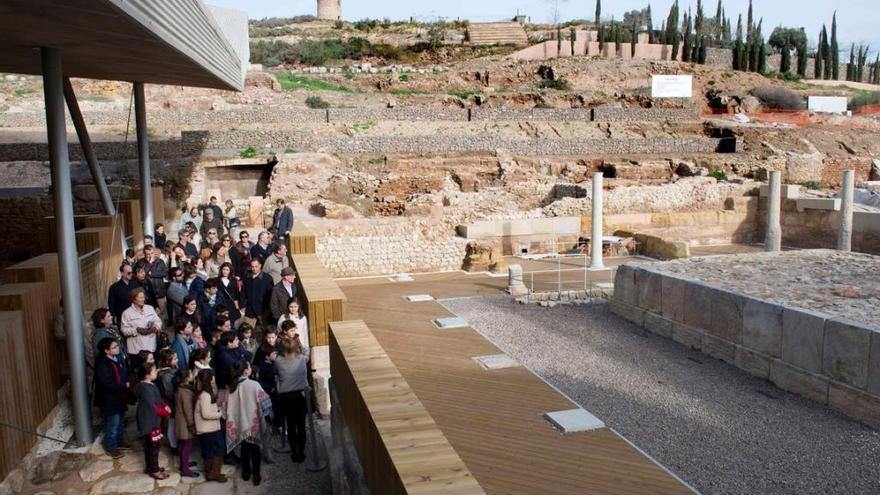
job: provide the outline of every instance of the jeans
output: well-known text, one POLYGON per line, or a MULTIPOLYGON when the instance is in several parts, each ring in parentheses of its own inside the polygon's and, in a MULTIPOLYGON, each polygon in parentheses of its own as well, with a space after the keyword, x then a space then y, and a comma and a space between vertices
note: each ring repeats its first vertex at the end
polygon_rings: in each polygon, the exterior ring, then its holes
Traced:
POLYGON ((252 473, 255 475, 260 475, 261 461, 261 450, 259 445, 244 441, 241 444, 241 453, 242 473, 252 473))
POLYGON ((305 426, 306 412, 306 401, 301 391, 296 391, 279 394, 277 398, 280 411, 274 414, 281 415, 287 423, 288 433, 288 441, 294 453, 304 453, 306 441, 306 430, 305 426))
POLYGON ((119 413, 119 414, 104 415, 105 434, 104 439, 104 447, 107 452, 112 452, 119 449, 123 439, 125 427, 125 423, 124 414, 119 413))

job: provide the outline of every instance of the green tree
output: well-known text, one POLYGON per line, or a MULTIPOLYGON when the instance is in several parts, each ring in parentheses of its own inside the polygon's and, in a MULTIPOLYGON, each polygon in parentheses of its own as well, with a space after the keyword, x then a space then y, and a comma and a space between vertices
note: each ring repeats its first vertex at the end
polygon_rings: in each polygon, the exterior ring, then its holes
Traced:
POLYGON ((747 17, 747 30, 746 37, 750 42, 752 38, 754 26, 753 25, 754 20, 753 15, 753 9, 752 0, 749 0, 748 12, 747 17))
POLYGON ((839 50, 837 36, 837 31, 836 12, 835 10, 832 21, 830 49, 831 51, 832 77, 835 81, 839 79, 839 50))
POLYGON ((672 45, 672 59, 677 61, 679 52, 679 43, 680 39, 678 30, 679 22, 679 7, 678 0, 676 0, 671 7, 666 22, 666 43, 672 45))
POLYGON ((691 60, 693 45, 693 41, 691 33, 692 27, 692 23, 690 13, 687 13, 684 18, 684 25, 682 31, 684 39, 684 44, 683 48, 682 61, 686 62, 690 62, 691 60))
POLYGON ((814 61, 814 79, 823 79, 823 70, 824 54, 823 50, 824 38, 823 39, 825 27, 823 27, 819 34, 817 45, 817 49, 814 61))
POLYGON ((800 40, 796 48, 797 58, 797 73, 801 78, 805 78, 806 76, 808 57, 807 50, 808 44, 804 28, 800 28, 800 40))
POLYGON ((601 19, 601 0, 596 0, 595 17, 595 25, 598 33, 598 37, 600 44, 600 50, 604 49, 603 30, 601 19))
POLYGON ((868 45, 860 46, 859 51, 857 62, 857 67, 855 73, 855 80, 859 82, 864 82, 864 72, 865 66, 867 62, 867 58, 869 47, 868 45))
POLYGON ((745 47, 743 37, 743 31, 742 14, 739 14, 736 34, 736 39, 733 51, 733 70, 746 70, 743 63, 745 59, 744 57, 745 47))
POLYGON ((832 67, 833 61, 833 57, 829 43, 829 39, 827 31, 823 25, 823 45, 822 50, 824 57, 823 61, 824 71, 823 78, 827 80, 832 79, 834 69, 832 67))
POLYGON ((721 42, 723 37, 724 21, 724 15, 722 3, 722 0, 718 0, 715 17, 714 16, 715 24, 715 31, 713 35, 717 43, 721 42))
POLYGON ((846 81, 855 81, 854 70, 856 62, 855 53, 855 47, 854 42, 851 46, 849 61, 846 70, 846 81))

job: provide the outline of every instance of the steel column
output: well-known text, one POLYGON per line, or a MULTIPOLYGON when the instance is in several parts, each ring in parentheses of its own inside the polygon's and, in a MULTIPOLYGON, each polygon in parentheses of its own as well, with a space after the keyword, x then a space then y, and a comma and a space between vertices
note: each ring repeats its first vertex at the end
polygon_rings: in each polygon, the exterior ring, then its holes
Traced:
POLYGON ((84 157, 88 165, 93 181, 103 205, 105 213, 110 216, 114 216, 116 212, 113 202, 96 157, 89 134, 71 83, 68 77, 64 77, 64 95, 71 118, 77 133, 84 157))
MULTIPOLYGON (((141 194, 141 204, 144 235, 154 236, 154 222, 151 179, 148 131, 146 120, 144 85, 140 82, 134 82, 133 87, 134 93, 139 171, 141 194)), ((134 242, 138 243, 142 240, 138 239, 134 242)))
POLYGON ((61 289, 65 315, 64 323, 70 370, 72 408, 74 413, 76 438, 83 445, 90 444, 93 440, 85 365, 81 285, 75 235, 72 187, 65 118, 62 63, 59 50, 55 48, 41 48, 42 69, 48 139, 56 230, 61 289))

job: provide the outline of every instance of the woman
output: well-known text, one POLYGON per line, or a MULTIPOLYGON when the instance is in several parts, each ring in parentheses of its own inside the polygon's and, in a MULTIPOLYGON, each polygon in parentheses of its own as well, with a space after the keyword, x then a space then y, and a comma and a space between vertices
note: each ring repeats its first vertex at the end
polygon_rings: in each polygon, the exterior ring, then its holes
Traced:
POLYGON ((218 273, 218 290, 225 295, 227 300, 233 304, 233 308, 230 308, 230 319, 234 322, 238 320, 241 316, 240 312, 241 302, 241 294, 238 283, 232 264, 227 262, 222 264, 219 268, 218 273))
POLYGON ((253 335, 253 327, 246 322, 241 324, 238 330, 238 334, 240 343, 240 348, 243 350, 242 355, 247 356, 254 357, 257 350, 257 342, 253 335))
POLYGON ((110 338, 118 344, 120 352, 113 356, 122 364, 124 363, 125 349, 125 345, 123 336, 113 324, 113 317, 108 308, 97 308, 92 315, 92 321, 94 329, 91 338, 91 353, 93 359, 89 361, 94 363, 101 354, 98 344, 105 338, 110 338))
POLYGON ((279 408, 278 414, 282 415, 288 426, 288 440, 291 447, 291 457, 294 463, 302 463, 305 459, 305 453, 306 433, 305 429, 306 407, 306 400, 304 394, 307 388, 307 362, 301 345, 297 338, 290 339, 286 337, 281 340, 282 355, 276 358, 274 362, 278 395, 277 400, 279 408))
POLYGON ((190 322, 194 327, 201 324, 201 314, 198 310, 197 300, 191 295, 186 295, 183 300, 183 310, 177 319, 184 319, 190 322))
POLYGON ((188 211, 184 208, 179 224, 183 227, 178 232, 179 235, 185 229, 188 223, 192 223, 195 228, 195 231, 198 232, 201 226, 202 222, 202 218, 200 214, 199 210, 196 206, 192 206, 188 211))
POLYGON ((199 257, 194 260, 193 267, 195 273, 197 277, 204 281, 210 278, 207 273, 205 265, 205 258, 199 257))
POLYGON ((296 332, 300 338, 300 342, 303 347, 303 351, 308 358, 309 354, 309 333, 307 317, 303 313, 298 297, 293 297, 288 299, 287 306, 287 312, 280 317, 277 324, 277 330, 281 335, 282 331, 282 324, 286 321, 293 321, 296 325, 296 332))
POLYGON ((225 202, 225 206, 224 213, 223 217, 225 226, 228 232, 232 235, 234 235, 235 231, 240 224, 240 220, 238 216, 237 210, 232 200, 227 199, 225 202))
POLYGON ((228 480, 221 472, 222 465, 225 448, 221 426, 222 413, 217 403, 217 395, 214 382, 214 376, 211 371, 202 369, 198 372, 195 383, 194 392, 196 396, 195 408, 193 413, 195 430, 201 444, 206 480, 224 483, 228 480))
POLYGON ((232 369, 232 376, 228 386, 229 393, 226 398, 225 407, 227 421, 226 438, 226 452, 232 452, 237 446, 241 446, 242 479, 247 482, 253 474, 253 485, 258 486, 261 481, 260 469, 262 456, 261 449, 262 439, 268 428, 272 414, 272 405, 270 397, 256 381, 250 379, 252 371, 250 364, 246 361, 240 361, 232 369))
POLYGON ((184 278, 184 283, 190 295, 194 297, 203 292, 206 279, 202 279, 197 272, 197 264, 199 260, 196 260, 196 263, 186 264, 183 266, 184 278))
POLYGON ((174 417, 175 433, 178 441, 180 458, 180 475, 186 477, 197 478, 200 474, 192 470, 190 464, 190 455, 195 434, 195 426, 194 409, 195 405, 194 374, 191 370, 185 369, 180 371, 180 384, 175 394, 174 409, 174 417))
POLYGON ((158 480, 164 480, 170 476, 159 465, 159 453, 160 447, 159 443, 162 437, 160 428, 161 418, 170 416, 170 409, 162 399, 160 392, 154 382, 157 377, 157 367, 152 363, 144 363, 141 367, 141 374, 143 378, 136 386, 134 391, 137 398, 137 418, 138 434, 143 440, 143 446, 146 474, 158 480))
POLYGON ((231 268, 231 260, 229 257, 229 251, 227 247, 220 243, 219 242, 213 251, 210 258, 206 262, 206 271, 210 279, 211 278, 215 278, 219 276, 220 268, 225 264, 230 264, 231 268))

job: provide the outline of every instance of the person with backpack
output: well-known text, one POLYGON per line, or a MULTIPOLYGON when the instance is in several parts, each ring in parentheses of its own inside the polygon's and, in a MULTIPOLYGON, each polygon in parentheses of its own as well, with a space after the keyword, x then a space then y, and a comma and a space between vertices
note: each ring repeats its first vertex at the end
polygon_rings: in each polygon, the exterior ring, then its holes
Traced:
POLYGON ((214 376, 213 372, 207 369, 203 369, 198 372, 194 390, 196 397, 194 412, 194 419, 195 429, 201 445, 206 480, 224 483, 228 480, 221 472, 224 454, 226 450, 221 427, 222 414, 217 402, 217 393, 215 389, 214 376))
POLYGON ((168 479, 169 475, 159 465, 159 452, 162 435, 160 426, 162 417, 168 417, 171 411, 169 406, 164 402, 158 389, 154 382, 157 378, 158 371, 154 363, 144 363, 141 367, 141 374, 143 378, 135 387, 135 394, 137 398, 137 416, 138 434, 143 440, 143 449, 145 461, 145 473, 158 480, 168 479))

